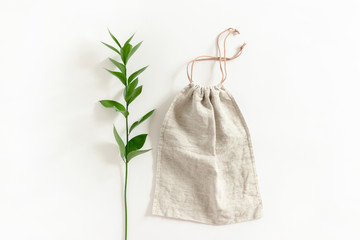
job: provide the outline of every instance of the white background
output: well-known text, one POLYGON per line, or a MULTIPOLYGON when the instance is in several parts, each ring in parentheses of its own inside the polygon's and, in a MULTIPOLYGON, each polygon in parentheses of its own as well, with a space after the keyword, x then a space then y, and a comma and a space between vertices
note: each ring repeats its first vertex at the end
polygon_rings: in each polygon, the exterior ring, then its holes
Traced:
MULTIPOLYGON (((360 181, 359 135, 360 29, 360 1, 287 1, 283 0, 263 1, 125 1, 59 1, 26 1, 2 0, 0 4, 0 111, 0 239, 9 240, 114 240, 123 238, 123 164, 118 156, 118 150, 112 134, 113 121, 123 133, 124 119, 109 109, 102 108, 97 101, 101 99, 120 99, 122 88, 120 82, 105 71, 104 67, 113 68, 107 59, 116 55, 99 42, 113 43, 107 32, 107 26, 123 42, 135 31, 134 43, 144 40, 143 45, 130 61, 129 66, 132 71, 146 65, 151 65, 140 77, 140 82, 144 85, 143 92, 130 108, 133 121, 154 107, 158 109, 151 119, 137 128, 136 133, 150 133, 146 146, 155 149, 130 162, 128 199, 129 205, 129 239, 231 239, 359 239, 360 194, 358 190, 360 181), (260 220, 223 226, 213 226, 152 216, 150 210, 152 197, 156 152, 162 120, 173 98, 188 82, 185 69, 187 61, 199 55, 215 55, 215 39, 217 34, 228 27, 238 28, 242 35, 229 38, 228 52, 232 54, 243 41, 247 43, 242 56, 228 64, 228 80, 224 83, 234 96, 246 119, 252 135, 260 188, 264 204, 264 217, 260 220)), ((221 76, 217 63, 197 63, 194 77, 199 84, 217 83, 221 76)))

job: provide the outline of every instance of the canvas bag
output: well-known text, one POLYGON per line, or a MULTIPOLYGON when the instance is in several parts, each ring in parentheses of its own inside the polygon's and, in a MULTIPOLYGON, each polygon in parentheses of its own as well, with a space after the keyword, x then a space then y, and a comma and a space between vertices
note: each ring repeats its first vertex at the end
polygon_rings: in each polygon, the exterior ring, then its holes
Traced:
POLYGON ((253 151, 249 131, 242 114, 232 95, 224 88, 223 83, 227 77, 226 66, 226 61, 234 59, 241 55, 245 43, 241 46, 239 51, 232 57, 226 58, 225 42, 231 33, 239 33, 237 29, 229 28, 218 35, 217 42, 219 57, 205 56, 199 56, 188 63, 188 77, 190 82, 174 99, 167 112, 162 126, 157 155, 155 187, 152 209, 152 213, 156 215, 216 225, 236 223, 260 218, 262 214, 262 202, 258 187, 257 174, 255 169, 253 151), (212 86, 201 86, 193 83, 192 77, 194 62, 204 60, 219 60, 222 79, 218 85, 212 86), (220 35, 227 33, 223 44, 224 54, 223 58, 219 47, 220 35), (189 75, 189 65, 191 65, 191 70, 189 75))

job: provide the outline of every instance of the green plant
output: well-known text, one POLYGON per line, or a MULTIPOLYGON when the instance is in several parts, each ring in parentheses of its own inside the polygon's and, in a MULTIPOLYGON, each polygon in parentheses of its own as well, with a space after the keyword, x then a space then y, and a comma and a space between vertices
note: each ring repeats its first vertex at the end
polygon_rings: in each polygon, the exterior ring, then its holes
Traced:
POLYGON ((114 125, 113 128, 113 132, 117 143, 120 150, 120 154, 125 164, 125 182, 124 193, 125 221, 125 240, 127 239, 127 199, 128 169, 128 165, 131 159, 152 149, 141 150, 145 143, 148 134, 142 134, 132 137, 129 141, 130 134, 132 130, 151 116, 156 109, 151 110, 138 120, 132 123, 129 129, 129 105, 142 93, 142 86, 138 86, 139 81, 138 77, 148 66, 144 67, 134 72, 128 76, 127 71, 127 64, 129 60, 142 44, 141 42, 133 46, 130 43, 134 35, 131 36, 122 46, 112 33, 108 30, 109 34, 118 47, 114 47, 106 43, 101 42, 106 46, 115 52, 120 56, 122 63, 110 58, 109 59, 119 71, 114 71, 107 69, 106 70, 113 75, 118 78, 125 87, 123 94, 125 106, 119 102, 112 100, 100 100, 100 103, 107 108, 112 108, 123 115, 125 119, 126 137, 126 142, 123 141, 114 125))

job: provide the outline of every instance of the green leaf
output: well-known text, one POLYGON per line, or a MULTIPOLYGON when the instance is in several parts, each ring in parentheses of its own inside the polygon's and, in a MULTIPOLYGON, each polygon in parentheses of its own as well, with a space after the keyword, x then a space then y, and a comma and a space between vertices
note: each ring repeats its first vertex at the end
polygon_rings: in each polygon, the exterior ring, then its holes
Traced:
POLYGON ((123 45, 129 44, 133 37, 134 37, 135 33, 125 42, 125 44, 123 45))
POLYGON ((147 152, 153 149, 148 149, 146 150, 138 150, 130 152, 127 156, 127 162, 128 162, 133 158, 139 155, 147 152))
POLYGON ((120 55, 121 55, 119 50, 118 50, 112 46, 104 42, 100 42, 102 43, 106 46, 120 55))
POLYGON ((141 149, 143 146, 145 142, 147 135, 148 134, 142 134, 137 136, 136 136, 130 140, 126 146, 127 152, 127 156, 130 152, 141 149))
POLYGON ((115 108, 115 110, 120 111, 125 111, 126 109, 122 104, 116 101, 112 100, 100 100, 100 102, 104 107, 111 108, 115 108))
POLYGON ((119 135, 114 125, 113 127, 113 132, 118 145, 120 150, 121 156, 124 160, 125 154, 125 145, 123 141, 119 135))
POLYGON ((129 105, 132 101, 134 101, 137 96, 140 95, 141 91, 142 93, 142 86, 138 86, 140 87, 135 88, 128 98, 127 104, 129 105))
POLYGON ((109 108, 113 108, 117 111, 122 113, 125 117, 127 117, 129 113, 128 112, 124 106, 120 103, 112 100, 101 100, 99 101, 104 107, 109 108))
POLYGON ((139 120, 133 123, 130 128, 129 133, 136 127, 143 122, 152 115, 155 110, 154 108, 153 110, 152 110, 146 114, 139 120))
POLYGON ((142 40, 141 42, 134 46, 131 50, 129 54, 129 60, 130 58, 137 50, 141 45, 142 44, 142 40))
POLYGON ((145 67, 144 67, 140 69, 132 74, 130 76, 128 79, 128 83, 129 83, 134 79, 140 74, 144 71, 145 71, 148 66, 147 66, 145 67))
POLYGON ((111 58, 108 59, 121 71, 121 72, 125 74, 126 72, 126 67, 121 63, 111 58))
POLYGON ((138 83, 138 79, 135 79, 135 80, 130 83, 130 84, 126 86, 124 92, 123 91, 125 101, 127 102, 129 99, 129 98, 136 87, 138 83))
POLYGON ((126 65, 129 58, 129 54, 132 48, 132 45, 128 43, 125 43, 123 47, 120 51, 122 60, 124 61, 122 62, 126 65))
POLYGON ((121 82, 125 85, 126 85, 126 77, 124 73, 119 72, 115 71, 111 71, 111 70, 105 68, 107 71, 115 76, 119 79, 120 79, 121 82))
POLYGON ((120 44, 113 34, 112 34, 109 29, 108 27, 108 31, 110 35, 112 38, 120 48, 121 49, 122 48, 120 44))

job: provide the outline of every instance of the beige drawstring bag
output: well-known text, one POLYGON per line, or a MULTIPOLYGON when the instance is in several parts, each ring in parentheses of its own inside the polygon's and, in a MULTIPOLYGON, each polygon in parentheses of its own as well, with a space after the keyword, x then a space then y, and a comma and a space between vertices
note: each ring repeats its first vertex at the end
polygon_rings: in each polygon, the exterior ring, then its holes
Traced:
POLYGON ((244 119, 233 97, 222 85, 226 78, 226 61, 239 57, 245 44, 244 42, 239 51, 231 58, 226 58, 225 45, 226 40, 231 33, 240 33, 235 29, 230 28, 219 34, 217 41, 219 57, 205 56, 198 57, 189 62, 187 70, 191 64, 191 72, 188 76, 190 82, 174 99, 165 117, 162 127, 158 150, 155 189, 152 210, 152 214, 208 224, 228 224, 260 218, 262 214, 262 200, 259 192, 252 148, 249 132, 244 119), (193 83, 192 78, 194 62, 204 60, 219 60, 222 76, 221 83, 215 86, 200 86, 193 83), (227 31, 224 41, 224 57, 221 57, 219 42, 220 36, 227 31))

